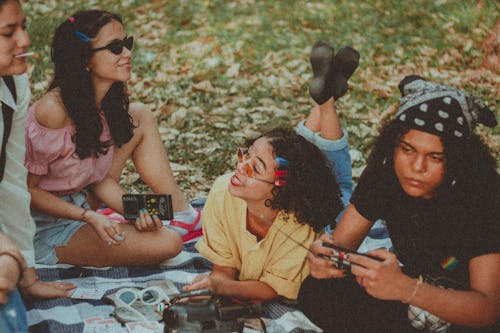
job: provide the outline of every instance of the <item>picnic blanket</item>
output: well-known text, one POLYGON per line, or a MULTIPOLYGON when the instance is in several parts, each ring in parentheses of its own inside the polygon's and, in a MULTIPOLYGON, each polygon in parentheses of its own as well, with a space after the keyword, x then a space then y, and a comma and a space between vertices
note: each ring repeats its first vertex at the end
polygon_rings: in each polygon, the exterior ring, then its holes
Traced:
MULTIPOLYGON (((46 281, 65 280, 76 284, 80 287, 90 290, 97 288, 105 288, 105 295, 110 294, 123 287, 134 287, 145 288, 148 281, 166 279, 172 280, 180 291, 183 285, 190 282, 197 274, 210 272, 211 264, 198 253, 194 247, 195 240, 185 244, 180 255, 159 266, 145 267, 110 267, 106 268, 82 267, 60 264, 52 266, 37 265, 37 271, 41 280, 46 281)), ((114 310, 113 306, 107 304, 102 300, 63 298, 48 300, 39 300, 27 305, 27 315, 31 333, 59 332, 70 333, 84 332, 84 320, 93 317, 110 317, 114 310)), ((289 304, 274 302, 264 306, 264 317, 271 319, 284 330, 280 332, 315 332, 319 331, 302 313, 289 304)))
MULTIPOLYGON (((108 267, 104 268, 84 267, 62 264, 48 266, 44 265, 37 265, 36 267, 39 278, 43 281, 67 281, 75 284, 85 295, 79 295, 85 297, 86 292, 91 298, 100 292, 109 295, 124 287, 134 287, 143 288, 147 286, 149 281, 169 279, 181 291, 183 285, 191 282, 196 275, 211 272, 211 263, 200 255, 195 248, 196 239, 193 240, 184 244, 183 251, 177 256, 158 266, 140 267, 129 266, 125 267, 108 267)), ((99 297, 99 299, 89 299, 59 298, 47 300, 36 300, 26 305, 30 333, 81 333, 84 329, 84 321, 89 318, 97 317, 110 318, 114 311, 114 307, 99 297)), ((263 318, 269 319, 272 324, 268 332, 312 333, 322 331, 309 321, 306 316, 292 305, 284 302, 274 301, 263 306, 263 318)), ((191 202, 194 207, 201 209, 204 205, 206 199, 202 198, 191 202)))
MULTIPOLYGON (((36 265, 38 276, 43 281, 66 281, 76 284, 83 293, 82 297, 94 297, 100 292, 103 296, 111 294, 124 287, 134 287, 143 288, 147 287, 149 281, 170 279, 181 292, 183 285, 191 282, 196 275, 211 272, 211 263, 200 255, 195 248, 196 238, 189 242, 184 244, 183 250, 177 257, 173 258, 158 266, 142 267, 129 266, 125 267, 110 267, 104 268, 84 267, 62 264, 49 266, 43 265, 36 265)), ((61 298, 46 300, 36 300, 26 305, 28 321, 31 333, 79 333, 84 331, 84 321, 89 318, 96 317, 110 318, 114 311, 114 307, 106 303, 100 296, 96 299, 61 298)), ((307 317, 292 304, 282 301, 274 301, 263 305, 263 317, 272 322, 267 332, 292 333, 305 333, 322 332, 307 317)), ((391 244, 387 231, 382 221, 378 221, 372 228, 369 235, 360 248, 362 252, 372 249, 382 247, 389 248, 391 244)), ((194 207, 202 209, 205 199, 199 199, 191 202, 194 207)))

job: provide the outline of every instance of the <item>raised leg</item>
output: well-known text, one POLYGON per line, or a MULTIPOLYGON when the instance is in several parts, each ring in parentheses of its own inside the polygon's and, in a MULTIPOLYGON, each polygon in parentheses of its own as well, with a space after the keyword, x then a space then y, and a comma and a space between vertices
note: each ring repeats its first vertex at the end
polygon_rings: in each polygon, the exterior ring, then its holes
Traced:
POLYGON ((341 124, 335 108, 335 102, 333 98, 331 98, 321 105, 315 105, 312 109, 307 119, 305 124, 307 128, 316 133, 320 131, 320 136, 325 139, 333 140, 337 140, 341 138, 343 134, 341 124))
POLYGON ((175 212, 182 211, 188 209, 188 204, 184 195, 181 191, 175 180, 166 151, 158 131, 156 119, 153 114, 142 105, 136 104, 131 104, 130 109, 130 113, 137 128, 134 129, 134 135, 131 140, 120 148, 116 147, 113 160, 112 166, 109 173, 113 179, 118 181, 128 158, 132 159, 139 174, 146 185, 155 193, 167 193, 172 194, 173 202, 173 208, 175 212))

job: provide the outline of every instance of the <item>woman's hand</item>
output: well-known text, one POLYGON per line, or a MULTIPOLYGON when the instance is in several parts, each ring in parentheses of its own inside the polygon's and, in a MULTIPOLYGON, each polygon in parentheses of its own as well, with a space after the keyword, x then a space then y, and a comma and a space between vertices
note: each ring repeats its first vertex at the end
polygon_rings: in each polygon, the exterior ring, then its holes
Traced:
POLYGON ((4 253, 0 257, 0 304, 5 304, 8 298, 8 294, 15 289, 17 284, 25 269, 26 264, 24 258, 19 250, 10 239, 1 233, 0 234, 0 252, 4 253))
POLYGON ((320 257, 319 255, 332 256, 333 252, 331 248, 323 246, 322 247, 322 243, 325 242, 333 244, 333 237, 329 234, 322 234, 320 238, 313 243, 310 248, 310 252, 308 253, 307 258, 311 273, 312 276, 317 279, 336 278, 341 278, 345 276, 345 272, 335 267, 335 264, 331 260, 320 257))
POLYGON ((29 287, 24 289, 20 288, 24 294, 34 298, 39 298, 43 299, 61 297, 70 297, 71 295, 70 289, 71 290, 77 287, 71 283, 61 282, 50 282, 36 281, 29 287))
POLYGON ((159 229, 163 227, 163 223, 162 222, 156 215, 150 216, 145 208, 144 208, 139 211, 139 216, 134 223, 135 228, 140 231, 154 231, 159 229))
POLYGON ((118 245, 125 239, 125 235, 121 231, 119 224, 106 216, 98 213, 94 211, 88 210, 84 215, 84 222, 92 226, 100 238, 109 245, 118 245))
POLYGON ((384 260, 378 261, 364 256, 353 254, 348 254, 348 261, 352 263, 351 271, 356 277, 357 282, 365 289, 367 293, 376 298, 383 300, 405 300, 409 294, 408 290, 412 290, 415 285, 415 280, 404 274, 401 270, 396 255, 384 249, 373 250, 367 253, 370 255, 384 260))
POLYGON ((21 291, 23 295, 35 298, 43 298, 70 297, 71 293, 72 292, 68 292, 76 287, 76 286, 70 283, 62 282, 45 282, 39 281, 36 275, 35 267, 32 267, 25 270, 23 280, 20 281, 19 286, 21 291))
POLYGON ((219 286, 223 279, 222 279, 216 275, 209 275, 203 274, 195 277, 191 284, 185 285, 183 288, 184 291, 192 291, 202 289, 208 289, 214 294, 218 294, 219 286))
MULTIPOLYGON (((0 304, 5 304, 8 298, 8 294, 15 289, 17 283, 22 272, 21 272, 18 264, 15 259, 10 256, 6 255, 2 255, 0 258, 0 304)), ((10 251, 17 253, 21 259, 22 257, 17 249, 14 248, 10 251)))

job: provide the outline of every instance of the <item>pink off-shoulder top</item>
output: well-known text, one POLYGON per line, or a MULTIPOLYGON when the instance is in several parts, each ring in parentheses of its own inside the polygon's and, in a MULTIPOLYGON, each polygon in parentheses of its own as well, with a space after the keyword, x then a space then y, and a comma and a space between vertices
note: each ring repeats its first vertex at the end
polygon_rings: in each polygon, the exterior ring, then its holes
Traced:
MULTIPOLYGON (((38 185, 42 189, 58 195, 68 194, 77 192, 89 185, 100 181, 104 178, 111 166, 113 155, 113 146, 109 147, 107 154, 96 157, 89 157, 82 160, 75 154, 76 146, 71 137, 77 131, 73 125, 57 129, 47 128, 38 123, 35 116, 36 103, 29 108, 26 124, 26 149, 25 166, 30 173, 43 176, 38 185)), ((103 130, 100 137, 101 141, 111 140, 111 134, 106 119, 102 116, 103 130)))

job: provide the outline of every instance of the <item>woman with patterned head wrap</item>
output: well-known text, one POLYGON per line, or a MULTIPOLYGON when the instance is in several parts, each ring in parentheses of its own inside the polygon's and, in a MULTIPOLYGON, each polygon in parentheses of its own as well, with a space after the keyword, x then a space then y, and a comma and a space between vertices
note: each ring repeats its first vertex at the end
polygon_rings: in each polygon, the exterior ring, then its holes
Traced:
POLYGON ((496 125, 495 116, 478 98, 461 90, 427 81, 417 76, 408 76, 399 85, 402 96, 396 117, 383 127, 369 158, 367 166, 351 199, 351 203, 333 234, 323 236, 310 247, 313 253, 308 256, 311 274, 302 285, 298 301, 306 315, 327 332, 408 332, 422 330, 429 332, 462 332, 494 330, 500 311, 500 296, 499 187, 500 179, 495 161, 487 146, 473 131, 477 123, 492 127, 496 125), (394 254, 382 249, 368 252, 380 260, 354 254, 346 254, 352 275, 332 266, 332 262, 317 255, 335 255, 331 248, 323 246, 324 242, 355 249, 374 221, 379 218, 386 221, 394 247, 394 254))

